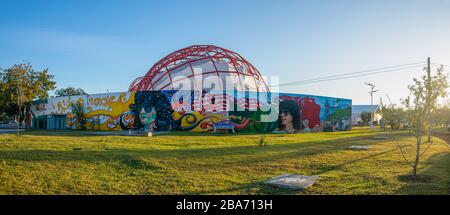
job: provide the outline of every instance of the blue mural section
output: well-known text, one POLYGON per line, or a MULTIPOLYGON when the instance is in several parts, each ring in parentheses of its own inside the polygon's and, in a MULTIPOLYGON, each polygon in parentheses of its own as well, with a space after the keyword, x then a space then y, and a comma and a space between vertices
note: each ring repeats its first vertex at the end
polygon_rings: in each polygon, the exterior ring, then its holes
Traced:
POLYGON ((280 93, 280 101, 295 101, 300 108, 300 118, 302 121, 302 127, 312 131, 343 131, 351 129, 351 109, 352 103, 350 99, 337 98, 311 95, 280 93))

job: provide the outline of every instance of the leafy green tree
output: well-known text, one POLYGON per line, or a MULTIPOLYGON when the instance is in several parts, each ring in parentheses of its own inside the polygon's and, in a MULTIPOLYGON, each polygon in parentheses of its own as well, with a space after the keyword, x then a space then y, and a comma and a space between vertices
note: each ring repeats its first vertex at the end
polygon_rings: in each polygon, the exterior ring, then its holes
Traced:
POLYGON ((447 128, 449 127, 450 123, 450 101, 449 103, 441 105, 432 113, 431 117, 432 123, 438 126, 443 126, 447 128))
POLYGON ((448 106, 443 107, 439 118, 442 119, 442 124, 444 124, 446 128, 450 131, 450 104, 446 105, 448 106))
POLYGON ((405 122, 406 118, 406 114, 404 110, 402 108, 398 107, 397 108, 395 104, 388 104, 390 105, 385 104, 381 98, 380 99, 379 109, 377 111, 382 117, 382 119, 385 125, 389 125, 392 129, 399 129, 401 124, 401 123, 405 122))
POLYGON ((25 109, 29 108, 33 100, 38 99, 48 99, 48 91, 55 89, 56 83, 54 80, 54 76, 49 74, 48 69, 45 69, 41 71, 35 71, 29 63, 17 64, 7 69, 1 70, 0 75, 0 112, 10 116, 16 116, 19 124, 24 120, 24 113, 25 109))
POLYGON ((361 115, 361 120, 364 125, 368 125, 371 120, 371 113, 369 112, 362 112, 361 115))
POLYGON ((85 95, 87 94, 83 89, 79 88, 69 87, 65 87, 67 88, 61 88, 56 90, 55 93, 56 97, 67 96, 85 95))
POLYGON ((80 129, 85 130, 86 128, 86 119, 85 115, 84 108, 83 104, 79 102, 74 102, 76 103, 72 103, 71 106, 72 114, 74 114, 78 123, 78 125, 80 129))

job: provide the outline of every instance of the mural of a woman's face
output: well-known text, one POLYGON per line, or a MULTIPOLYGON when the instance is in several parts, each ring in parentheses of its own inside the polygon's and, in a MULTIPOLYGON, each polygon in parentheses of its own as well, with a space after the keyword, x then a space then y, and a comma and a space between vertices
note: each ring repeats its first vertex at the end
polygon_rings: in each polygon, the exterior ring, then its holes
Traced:
POLYGON ((281 123, 284 127, 293 127, 293 118, 289 111, 281 111, 280 113, 280 117, 281 123))
POLYGON ((298 104, 294 101, 290 100, 284 100, 286 101, 281 101, 279 104, 279 108, 278 129, 290 129, 288 130, 296 129, 300 129, 301 126, 299 113, 300 113, 298 104))

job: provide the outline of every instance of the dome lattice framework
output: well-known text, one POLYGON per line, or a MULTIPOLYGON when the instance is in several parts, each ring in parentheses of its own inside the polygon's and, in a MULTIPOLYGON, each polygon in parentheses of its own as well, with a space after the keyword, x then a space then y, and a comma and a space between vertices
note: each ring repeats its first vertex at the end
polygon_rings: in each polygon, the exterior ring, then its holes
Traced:
POLYGON ((237 53, 223 48, 211 45, 194 45, 176 51, 165 57, 152 66, 145 76, 139 77, 132 82, 128 91, 147 91, 174 90, 174 86, 178 86, 176 82, 187 81, 182 79, 189 79, 193 85, 197 83, 193 80, 195 75, 202 75, 203 80, 211 76, 219 79, 220 86, 215 86, 215 89, 222 90, 227 89, 223 86, 226 81, 227 75, 237 80, 234 84, 236 90, 241 91, 248 90, 258 92, 270 92, 268 87, 258 70, 249 62, 237 53))

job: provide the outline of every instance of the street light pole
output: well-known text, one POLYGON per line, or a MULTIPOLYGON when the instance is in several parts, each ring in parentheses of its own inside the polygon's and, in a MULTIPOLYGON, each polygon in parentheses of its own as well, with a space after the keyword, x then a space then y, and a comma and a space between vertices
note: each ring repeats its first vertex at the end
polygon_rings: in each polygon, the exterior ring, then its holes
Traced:
POLYGON ((375 86, 374 84, 370 83, 364 83, 372 88, 371 89, 369 92, 369 93, 371 97, 371 116, 370 127, 373 128, 374 115, 373 102, 373 93, 378 91, 379 90, 374 90, 375 86))

